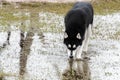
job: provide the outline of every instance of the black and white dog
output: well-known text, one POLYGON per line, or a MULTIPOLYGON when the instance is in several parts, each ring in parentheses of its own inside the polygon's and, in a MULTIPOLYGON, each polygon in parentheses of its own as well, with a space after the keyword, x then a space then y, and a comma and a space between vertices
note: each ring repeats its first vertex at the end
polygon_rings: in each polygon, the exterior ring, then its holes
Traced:
POLYGON ((65 17, 65 28, 64 39, 64 43, 67 47, 68 56, 71 58, 75 57, 76 58, 78 59, 81 58, 82 51, 83 51, 87 52, 88 46, 89 38, 91 34, 91 30, 93 22, 93 17, 94 13, 93 12, 93 8, 91 4, 87 2, 77 2, 73 7, 67 14, 65 17))

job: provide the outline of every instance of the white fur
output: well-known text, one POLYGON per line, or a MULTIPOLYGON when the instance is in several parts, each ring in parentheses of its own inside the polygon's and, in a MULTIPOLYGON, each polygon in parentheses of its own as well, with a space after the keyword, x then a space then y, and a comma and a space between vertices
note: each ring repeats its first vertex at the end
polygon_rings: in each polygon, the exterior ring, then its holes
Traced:
POLYGON ((91 35, 91 31, 92 25, 91 26, 89 25, 88 29, 86 31, 85 36, 84 49, 84 50, 82 51, 87 52, 88 48, 89 39, 91 35))
POLYGON ((64 38, 67 38, 68 36, 66 32, 64 32, 64 38))
POLYGON ((79 39, 81 39, 80 33, 78 33, 76 37, 79 39))
POLYGON ((82 51, 87 52, 88 48, 89 39, 92 33, 91 31, 92 25, 87 28, 89 29, 86 29, 85 34, 85 38, 82 43, 82 45, 77 48, 76 51, 76 56, 74 56, 78 59, 82 58, 81 54, 82 56, 82 51))
POLYGON ((68 57, 70 57, 71 53, 72 52, 68 49, 67 48, 68 57))
MULTIPOLYGON (((67 48, 68 57, 72 56, 71 55, 71 51, 68 49, 67 48)), ((75 49, 72 53, 73 58, 76 54, 76 50, 75 49)))
POLYGON ((73 48, 76 48, 76 45, 74 43, 73 48))
POLYGON ((72 45, 68 44, 68 47, 71 48, 71 46, 72 45))
POLYGON ((75 58, 79 59, 83 57, 80 56, 82 55, 83 45, 79 46, 78 46, 76 50, 76 53, 75 58))

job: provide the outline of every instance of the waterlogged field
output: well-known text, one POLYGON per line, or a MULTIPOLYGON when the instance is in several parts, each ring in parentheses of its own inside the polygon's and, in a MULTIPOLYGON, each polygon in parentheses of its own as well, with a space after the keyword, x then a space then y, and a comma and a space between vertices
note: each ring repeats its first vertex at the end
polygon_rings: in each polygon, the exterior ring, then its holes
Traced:
MULTIPOLYGON (((37 12, 32 11, 32 13, 29 9, 19 10, 15 12, 7 12, 3 14, 10 14, 9 16, 13 16, 12 20, 9 19, 4 16, 0 16, 0 79, 7 80, 81 80, 79 79, 75 79, 69 78, 70 76, 65 77, 63 75, 69 65, 68 63, 68 59, 67 55, 66 48, 63 43, 64 21, 64 15, 59 14, 51 12, 43 11, 35 11, 37 12)), ((120 26, 120 12, 116 12, 118 13, 114 13, 102 15, 95 15, 94 18, 94 25, 91 38, 87 55, 90 59, 88 63, 90 70, 91 76, 91 80, 118 80, 120 77, 120 26)))

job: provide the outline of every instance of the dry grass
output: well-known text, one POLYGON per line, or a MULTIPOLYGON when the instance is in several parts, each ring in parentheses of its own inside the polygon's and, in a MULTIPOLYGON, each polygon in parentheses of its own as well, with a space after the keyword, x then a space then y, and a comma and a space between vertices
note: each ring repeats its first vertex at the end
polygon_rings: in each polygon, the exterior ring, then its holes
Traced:
POLYGON ((95 14, 107 14, 116 12, 120 11, 120 6, 119 8, 120 4, 120 0, 97 0, 92 3, 95 11, 95 14))
MULTIPOLYGON (((55 13, 60 14, 64 14, 72 7, 74 3, 57 3, 43 2, 31 2, 27 3, 19 2, 20 3, 16 3, 21 7, 17 9, 15 11, 20 10, 28 9, 29 10, 34 12, 39 11, 46 11, 55 13)), ((96 1, 92 0, 91 2, 95 10, 96 15, 97 14, 101 13, 100 14, 104 13, 108 12, 107 13, 116 11, 120 10, 120 6, 119 8, 120 4, 120 0, 94 0, 96 1)), ((7 6, 9 7, 9 9, 10 10, 14 11, 15 10, 10 9, 9 5, 10 6, 11 4, 13 6, 13 2, 12 4, 7 2, 5 3, 6 2, 3 3, 4 7, 7 6)), ((12 8, 14 7, 11 7, 11 9, 12 8)))
MULTIPOLYGON (((24 15, 25 12, 35 13, 44 12, 50 12, 62 15, 65 15, 68 11, 69 10, 70 10, 74 3, 54 3, 44 2, 40 2, 24 3, 20 2, 15 5, 13 5, 13 3, 4 2, 3 4, 3 8, 0 8, 0 17, 2 20, 2 21, 0 20, 0 24, 3 25, 4 25, 8 24, 9 20, 11 24, 11 21, 17 21, 26 20, 30 17, 24 15), (19 16, 14 16, 13 13, 20 13, 18 12, 22 12, 22 17, 21 15, 19 16), (17 8, 15 8, 16 5, 20 6, 17 8)), ((120 11, 120 0, 96 0, 91 2, 94 8, 95 15, 96 14, 107 14, 116 12, 120 11)))
MULTIPOLYGON (((30 9, 32 8, 36 8, 33 10, 38 9, 38 11, 46 11, 55 13, 60 14, 66 14, 67 11, 72 7, 74 3, 53 3, 45 2, 47 3, 44 2, 40 3, 21 3, 22 8, 26 7, 30 9)), ((102 14, 106 13, 104 14, 109 13, 115 12, 119 10, 120 10, 120 6, 119 8, 120 4, 119 5, 120 1, 118 0, 109 0, 111 1, 105 0, 96 0, 98 1, 91 2, 94 8, 95 12, 95 14, 102 14)))

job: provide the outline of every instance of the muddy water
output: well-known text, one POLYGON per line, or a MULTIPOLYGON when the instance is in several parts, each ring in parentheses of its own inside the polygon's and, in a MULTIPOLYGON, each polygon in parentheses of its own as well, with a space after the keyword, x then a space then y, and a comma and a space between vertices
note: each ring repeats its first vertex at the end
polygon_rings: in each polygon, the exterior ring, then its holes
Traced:
POLYGON ((84 58, 82 59, 75 60, 73 59, 69 59, 69 67, 64 71, 62 80, 91 80, 91 76, 88 62, 89 58, 84 58))

